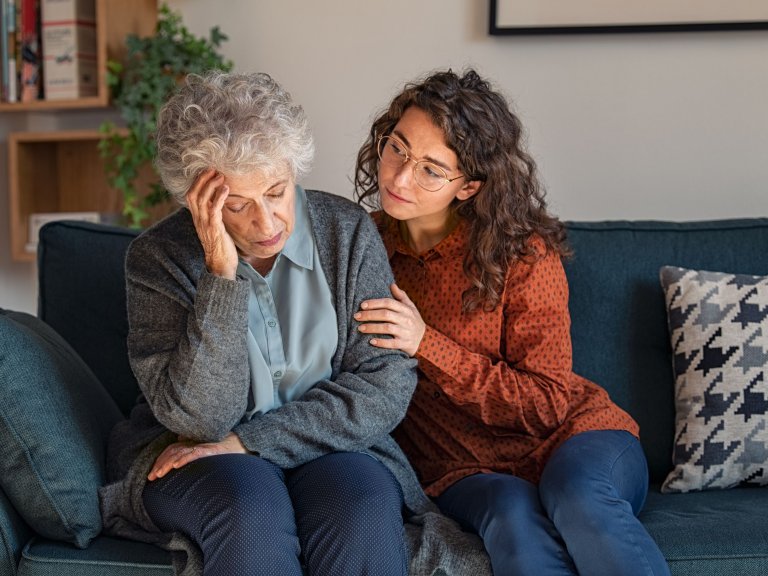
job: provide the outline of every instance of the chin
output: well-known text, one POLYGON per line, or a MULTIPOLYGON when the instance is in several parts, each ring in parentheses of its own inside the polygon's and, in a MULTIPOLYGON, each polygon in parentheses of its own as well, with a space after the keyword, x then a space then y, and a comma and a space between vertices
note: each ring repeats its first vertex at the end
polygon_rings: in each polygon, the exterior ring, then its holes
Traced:
POLYGON ((381 205, 382 210, 389 216, 397 220, 405 220, 412 217, 411 211, 409 207, 398 203, 383 201, 382 200, 381 205))

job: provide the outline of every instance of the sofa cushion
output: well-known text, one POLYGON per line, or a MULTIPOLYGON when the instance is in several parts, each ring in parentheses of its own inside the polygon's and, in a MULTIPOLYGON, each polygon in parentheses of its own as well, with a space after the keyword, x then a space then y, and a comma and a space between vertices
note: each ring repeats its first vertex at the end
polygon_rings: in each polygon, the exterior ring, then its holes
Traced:
POLYGON ((124 267, 125 255, 128 245, 140 231, 110 225, 71 221, 54 221, 43 226, 39 234, 38 259, 39 293, 38 316, 57 331, 74 349, 92 370, 126 416, 134 405, 139 389, 128 362, 126 339, 128 331, 124 267))
POLYGON ((41 535, 85 547, 101 530, 101 520, 96 491, 104 480, 106 439, 112 427, 121 417, 119 410, 88 367, 56 332, 39 319, 28 314, 0 309, 0 444, 2 451, 0 462, 0 486, 26 523, 41 535))
POLYGON ((23 520, 0 488, 0 576, 12 576, 16 574, 16 569, 24 546, 34 534, 23 520))
POLYGON ((761 513, 766 507, 766 489, 754 487, 735 488, 730 490, 699 491, 675 494, 662 494, 657 486, 653 486, 649 491, 640 519, 666 558, 673 576, 707 576, 768 574, 768 547, 765 542, 768 531, 768 514, 761 513))
POLYGON ((674 432, 674 379, 664 297, 659 281, 659 269, 666 264, 694 269, 722 270, 741 274, 768 275, 768 218, 739 219, 674 223, 653 221, 567 222, 569 242, 574 251, 574 257, 565 262, 570 291, 574 371, 604 387, 615 401, 632 415, 640 425, 641 441, 648 460, 652 481, 661 483, 670 471, 674 432))
POLYGON ((673 455, 674 467, 662 486, 663 493, 718 488, 731 488, 740 484, 768 485, 768 277, 701 271, 665 266, 660 271, 660 280, 665 293, 676 383, 675 388, 676 427, 673 455))
POLYGON ((95 539, 87 549, 81 550, 64 543, 37 538, 33 538, 23 550, 18 572, 18 576, 60 576, 70 574, 81 576, 171 576, 174 572, 170 553, 156 546, 139 542, 102 536, 95 539))

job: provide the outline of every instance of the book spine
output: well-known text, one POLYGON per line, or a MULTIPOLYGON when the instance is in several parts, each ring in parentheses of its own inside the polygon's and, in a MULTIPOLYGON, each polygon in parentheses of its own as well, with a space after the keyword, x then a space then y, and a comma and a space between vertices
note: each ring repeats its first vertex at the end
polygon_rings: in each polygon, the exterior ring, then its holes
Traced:
POLYGON ((41 61, 42 57, 40 39, 40 9, 39 0, 22 0, 21 45, 22 60, 20 77, 21 93, 21 101, 28 102, 42 98, 41 61))
POLYGON ((7 27, 6 20, 7 4, 4 0, 0 0, 0 69, 2 73, 0 80, 0 102, 7 102, 8 76, 8 47, 6 31, 7 27))
POLYGON ((4 35, 6 39, 7 52, 5 60, 5 70, 7 70, 7 79, 4 72, 4 80, 6 83, 6 102, 15 102, 19 99, 17 90, 18 84, 16 24, 17 20, 16 7, 15 0, 7 0, 6 4, 5 25, 4 35))
POLYGON ((41 26, 43 77, 43 92, 46 100, 74 99, 96 95, 98 90, 98 73, 96 63, 96 39, 95 4, 94 0, 41 0, 41 26))

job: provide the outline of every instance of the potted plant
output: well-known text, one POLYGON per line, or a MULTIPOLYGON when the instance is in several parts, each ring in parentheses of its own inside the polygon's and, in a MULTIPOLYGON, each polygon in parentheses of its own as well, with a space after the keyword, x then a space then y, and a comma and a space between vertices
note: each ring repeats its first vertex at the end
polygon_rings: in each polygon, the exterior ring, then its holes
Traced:
POLYGON ((109 61, 107 77, 114 103, 121 115, 126 127, 120 128, 110 121, 101 123, 100 130, 105 136, 99 143, 100 155, 104 158, 110 185, 122 192, 124 202, 123 215, 126 225, 140 228, 149 217, 148 209, 167 200, 168 195, 157 178, 152 182, 148 193, 141 195, 137 189, 137 179, 146 166, 151 166, 155 153, 154 136, 158 111, 181 80, 191 73, 201 73, 211 69, 231 70, 233 64, 218 52, 222 42, 228 39, 216 26, 211 28, 209 38, 195 37, 183 24, 180 15, 163 4, 159 9, 155 35, 141 39, 133 33, 126 38, 127 55, 124 62, 109 61))

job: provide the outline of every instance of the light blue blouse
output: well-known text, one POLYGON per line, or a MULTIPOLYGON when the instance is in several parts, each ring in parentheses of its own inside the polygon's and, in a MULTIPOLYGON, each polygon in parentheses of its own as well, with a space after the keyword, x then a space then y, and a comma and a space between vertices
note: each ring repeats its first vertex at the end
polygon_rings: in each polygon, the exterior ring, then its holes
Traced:
POLYGON ((322 268, 310 225, 305 191, 296 185, 295 227, 269 273, 264 278, 244 261, 240 260, 237 273, 251 281, 248 316, 248 354, 251 376, 251 391, 245 421, 259 413, 264 413, 299 397, 321 379, 329 378, 331 374, 331 361, 338 343, 338 324, 329 286, 322 268))

